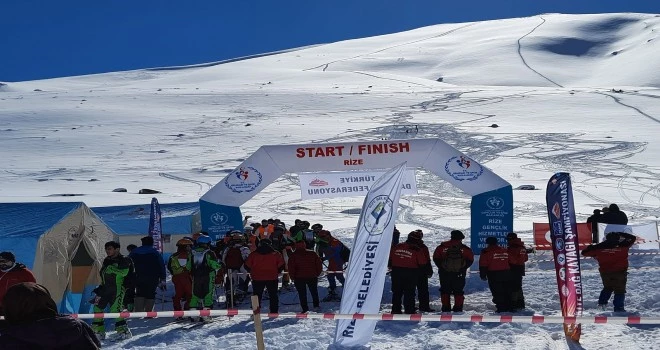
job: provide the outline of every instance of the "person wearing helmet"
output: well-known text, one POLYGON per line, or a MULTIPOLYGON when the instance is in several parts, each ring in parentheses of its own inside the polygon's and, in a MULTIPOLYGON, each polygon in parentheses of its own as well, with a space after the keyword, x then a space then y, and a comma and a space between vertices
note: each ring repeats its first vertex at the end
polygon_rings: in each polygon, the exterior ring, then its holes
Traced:
POLYGON ((236 302, 241 302, 247 293, 248 287, 250 280, 244 265, 245 261, 250 254, 250 250, 246 243, 244 235, 241 231, 235 230, 232 233, 232 239, 222 254, 223 267, 227 270, 227 279, 225 283, 226 299, 226 304, 228 308, 233 308, 236 302))
MULTIPOLYGON (((184 238, 179 240, 176 242, 177 251, 168 258, 167 268, 172 276, 172 281, 174 285, 175 293, 173 300, 173 310, 177 311, 190 309, 190 304, 192 296, 192 277, 191 273, 192 267, 192 248, 193 244, 192 240, 184 238)), ((178 320, 183 319, 180 316, 178 320)))
MULTIPOLYGON (((197 247, 192 250, 192 273, 193 285, 190 306, 199 310, 204 309, 212 309, 214 300, 213 295, 215 284, 216 271, 220 269, 222 265, 218 260, 214 252, 210 250, 212 239, 206 235, 202 235, 197 238, 197 247)), ((210 317, 200 317, 200 321, 209 321, 210 317)))
POLYGON ((441 312, 462 312, 464 305, 464 290, 466 282, 467 271, 474 261, 474 255, 472 250, 461 242, 466 236, 459 230, 453 230, 450 234, 450 240, 442 242, 434 251, 433 256, 433 260, 437 267, 440 281, 441 305, 441 312), (451 295, 454 295, 454 307, 451 306, 451 295))
POLYGON ((327 274, 328 283, 329 283, 327 300, 338 299, 340 294, 336 292, 337 280, 344 286, 345 280, 343 272, 345 263, 347 263, 346 256, 342 252, 348 249, 342 242, 332 236, 330 232, 326 230, 320 230, 317 234, 316 242, 319 255, 322 261, 328 261, 327 274))
POLYGON ((623 232, 611 232, 606 234, 606 240, 600 243, 590 245, 581 252, 583 256, 592 257, 598 261, 599 271, 603 285, 598 301, 598 307, 603 311, 606 307, 613 292, 614 294, 613 304, 615 312, 625 312, 625 298, 628 269, 629 265, 628 258, 630 248, 635 242, 637 237, 631 234, 623 232))
POLYGON ((390 253, 388 265, 391 269, 392 293, 392 314, 402 314, 402 297, 403 299, 403 311, 407 314, 415 314, 415 289, 421 274, 428 274, 429 261, 421 246, 421 231, 413 231, 409 233, 407 240, 394 246, 390 253))
POLYGON ((281 254, 272 247, 271 239, 265 238, 259 241, 259 247, 249 255, 245 263, 245 267, 251 274, 253 289, 253 294, 258 296, 260 308, 264 289, 267 289, 269 296, 269 309, 270 313, 277 313, 279 308, 278 289, 278 276, 284 270, 285 264, 284 260, 281 254))

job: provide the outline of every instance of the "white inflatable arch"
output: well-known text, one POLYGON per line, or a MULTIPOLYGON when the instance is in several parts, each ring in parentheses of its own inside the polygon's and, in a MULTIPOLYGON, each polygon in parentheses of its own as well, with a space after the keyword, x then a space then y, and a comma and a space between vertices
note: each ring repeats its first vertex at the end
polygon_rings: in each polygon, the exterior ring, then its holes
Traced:
POLYGON ((424 168, 452 184, 472 196, 471 209, 471 229, 472 247, 477 254, 484 246, 485 237, 495 236, 503 240, 507 233, 513 230, 513 199, 511 185, 506 181, 468 156, 460 152, 440 139, 410 139, 405 140, 370 141, 338 143, 262 146, 241 164, 201 197, 200 202, 203 230, 217 239, 230 229, 242 229, 242 215, 239 207, 253 197, 283 174, 290 173, 384 169, 391 168, 405 161, 409 168, 424 168))

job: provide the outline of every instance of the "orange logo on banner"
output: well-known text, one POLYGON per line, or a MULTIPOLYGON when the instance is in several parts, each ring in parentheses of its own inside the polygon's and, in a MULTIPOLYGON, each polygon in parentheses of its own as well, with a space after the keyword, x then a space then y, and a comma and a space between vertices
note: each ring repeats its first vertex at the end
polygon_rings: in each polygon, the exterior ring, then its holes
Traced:
MULTIPOLYGON (((550 233, 550 227, 548 223, 533 223, 534 239, 534 243, 536 247, 536 250, 550 250, 552 249, 550 233)), ((578 223, 577 225, 579 248, 582 249, 588 245, 592 243, 592 237, 590 224, 586 223, 578 223)))

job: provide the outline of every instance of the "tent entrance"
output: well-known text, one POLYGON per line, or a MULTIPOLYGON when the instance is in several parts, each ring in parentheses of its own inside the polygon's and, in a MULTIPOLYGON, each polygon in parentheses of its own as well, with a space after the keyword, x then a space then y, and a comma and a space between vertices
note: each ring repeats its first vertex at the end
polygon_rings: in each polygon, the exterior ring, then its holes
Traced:
POLYGON ((71 276, 70 291, 73 293, 83 293, 88 277, 92 270, 95 260, 87 250, 82 242, 81 243, 71 261, 71 269, 72 267, 71 276))

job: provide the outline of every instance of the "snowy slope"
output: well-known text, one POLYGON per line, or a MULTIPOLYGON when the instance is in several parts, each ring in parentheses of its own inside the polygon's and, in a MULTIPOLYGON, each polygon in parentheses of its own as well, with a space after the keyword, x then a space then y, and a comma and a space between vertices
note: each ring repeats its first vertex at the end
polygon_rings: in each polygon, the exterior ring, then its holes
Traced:
MULTIPOLYGON (((0 86, 0 156, 4 165, 0 175, 0 202, 81 200, 92 206, 148 203, 152 196, 136 194, 141 187, 163 191, 161 203, 196 200, 261 145, 318 142, 439 137, 493 170, 513 185, 534 184, 540 191, 514 191, 515 229, 529 243, 533 222, 546 222, 545 185, 552 173, 565 170, 572 174, 578 220, 585 220, 592 210, 614 202, 627 212, 633 224, 656 220, 660 214, 660 144, 656 141, 660 126, 660 15, 651 14, 576 15, 546 14, 532 17, 471 23, 443 24, 395 34, 314 46, 242 60, 189 67, 164 68, 14 83, 0 86), (112 189, 126 187, 130 193, 112 193, 112 189), (417 124, 419 133, 405 133, 417 124)), ((371 345, 376 349, 512 349, 566 349, 560 325, 400 323, 380 322, 371 345)), ((296 173, 282 177, 241 208, 255 218, 278 217, 290 224, 296 217, 322 223, 345 242, 351 242, 358 216, 341 212, 361 207, 362 198, 301 201, 296 173)), ((432 250, 453 228, 469 232, 469 197, 427 172, 417 171, 419 195, 402 197, 398 226, 405 233, 421 227, 432 250)), ((181 330, 179 325, 162 325, 166 320, 131 320, 136 337, 113 348, 157 349, 172 345, 187 349, 228 348, 256 348, 251 321, 237 317, 195 329, 181 330)), ((265 322, 267 348, 312 349, 328 347, 334 334, 333 321, 276 319, 265 322)), ((585 325, 582 345, 587 349, 654 349, 660 342, 660 331, 657 326, 585 325)), ((555 279, 546 255, 533 257, 524 286, 529 314, 560 315, 555 279)), ((630 272, 627 308, 644 316, 660 316, 660 275, 657 269, 635 269, 630 272)), ((467 286, 467 314, 494 313, 486 284, 473 276, 467 286)), ((601 282, 592 261, 585 261, 586 314, 592 316, 601 282)), ((660 260, 655 255, 632 258, 632 267, 656 267, 660 260)), ((431 279, 431 303, 438 306, 438 280, 431 279)), ((297 305, 283 305, 281 312, 299 311, 297 305)), ((389 309, 390 293, 383 295, 384 312, 389 309)), ((337 310, 338 304, 323 305, 326 311, 337 310)))

